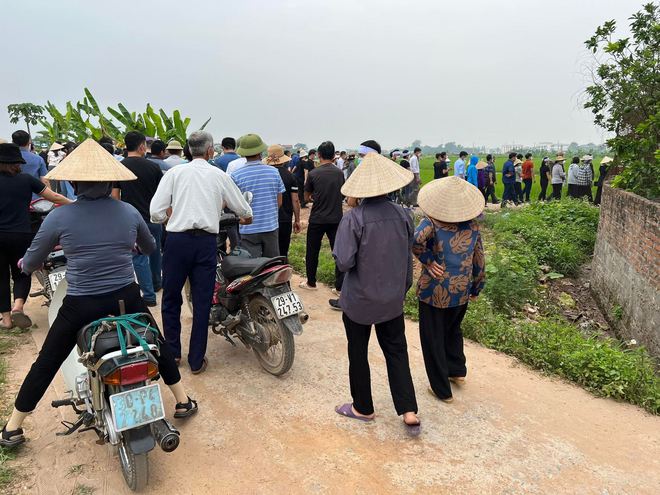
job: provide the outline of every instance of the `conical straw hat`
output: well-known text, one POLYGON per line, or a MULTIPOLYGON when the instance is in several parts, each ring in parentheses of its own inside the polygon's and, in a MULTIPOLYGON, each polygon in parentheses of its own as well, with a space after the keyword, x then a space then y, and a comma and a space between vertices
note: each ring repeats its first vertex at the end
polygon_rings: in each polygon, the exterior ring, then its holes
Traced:
POLYGON ((368 198, 384 195, 402 188, 409 184, 414 178, 413 173, 397 164, 393 161, 377 153, 369 153, 350 176, 342 188, 341 191, 344 196, 358 198, 368 198))
POLYGON ((474 219, 482 213, 485 207, 484 197, 477 188, 462 178, 455 176, 435 180, 425 185, 420 191, 418 197, 418 204, 425 214, 436 220, 451 223, 456 223, 474 219))
POLYGON ((59 143, 55 142, 54 142, 49 149, 51 151, 55 151, 60 150, 64 148, 64 146, 59 143))
POLYGON ((137 180, 136 176, 111 155, 93 139, 88 138, 46 175, 46 179, 77 181, 98 181, 100 182, 137 180))

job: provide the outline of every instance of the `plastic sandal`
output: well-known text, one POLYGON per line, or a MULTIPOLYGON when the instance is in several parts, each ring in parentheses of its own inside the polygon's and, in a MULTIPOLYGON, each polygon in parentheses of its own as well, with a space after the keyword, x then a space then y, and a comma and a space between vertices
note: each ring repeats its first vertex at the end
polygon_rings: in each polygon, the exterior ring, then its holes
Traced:
POLYGON ((196 401, 188 397, 188 403, 178 403, 174 406, 176 410, 174 414, 174 418, 186 418, 192 416, 198 412, 198 406, 196 401), (184 409, 186 411, 179 411, 184 409))

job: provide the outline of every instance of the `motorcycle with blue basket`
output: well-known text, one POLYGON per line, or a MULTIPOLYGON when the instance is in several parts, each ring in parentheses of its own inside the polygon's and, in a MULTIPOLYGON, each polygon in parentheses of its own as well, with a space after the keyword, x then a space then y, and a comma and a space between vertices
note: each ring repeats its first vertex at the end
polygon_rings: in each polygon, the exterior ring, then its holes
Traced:
POLYGON ((166 419, 159 384, 153 382, 159 378, 159 370, 156 358, 159 352, 158 330, 151 316, 145 313, 138 313, 100 319, 83 327, 77 334, 77 346, 62 367, 65 382, 70 390, 71 398, 51 402, 53 407, 71 406, 78 416, 75 422, 62 422, 67 429, 57 435, 69 435, 75 432, 94 431, 100 444, 109 443, 117 452, 123 476, 130 490, 139 491, 147 485, 149 476, 148 453, 158 445, 165 452, 173 452, 179 446, 179 433, 166 419))
MULTIPOLYGON (((236 345, 236 340, 242 342, 248 349, 252 349, 262 367, 268 372, 276 376, 286 373, 293 364, 295 352, 294 335, 300 335, 303 330, 302 326, 308 318, 299 296, 291 289, 290 280, 293 270, 284 257, 266 258, 254 258, 232 255, 226 256, 219 250, 216 272, 216 281, 209 323, 214 333, 224 336, 232 345, 236 345)), ((222 217, 220 224, 221 228, 239 223, 237 218, 230 214, 222 217)))

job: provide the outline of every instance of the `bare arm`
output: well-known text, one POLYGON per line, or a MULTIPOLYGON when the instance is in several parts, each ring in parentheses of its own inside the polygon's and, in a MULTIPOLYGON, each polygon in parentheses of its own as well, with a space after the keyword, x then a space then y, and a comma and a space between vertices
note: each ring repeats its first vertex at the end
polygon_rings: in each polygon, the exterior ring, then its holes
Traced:
POLYGON ((47 186, 40 194, 40 196, 47 200, 59 205, 63 205, 70 204, 73 202, 64 196, 54 192, 47 186))

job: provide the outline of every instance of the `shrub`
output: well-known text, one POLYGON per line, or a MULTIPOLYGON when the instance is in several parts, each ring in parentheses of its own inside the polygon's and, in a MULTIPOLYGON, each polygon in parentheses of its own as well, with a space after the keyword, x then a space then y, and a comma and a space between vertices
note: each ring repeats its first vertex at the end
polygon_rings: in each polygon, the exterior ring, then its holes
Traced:
POLYGON ((532 367, 564 377, 579 384, 596 395, 624 400, 642 407, 655 414, 660 414, 660 379, 655 373, 654 362, 644 348, 626 349, 616 340, 593 335, 585 337, 577 327, 559 319, 542 318, 538 322, 510 320, 494 311, 492 305, 484 298, 470 305, 463 326, 463 332, 465 336, 486 346, 516 357, 532 367))

